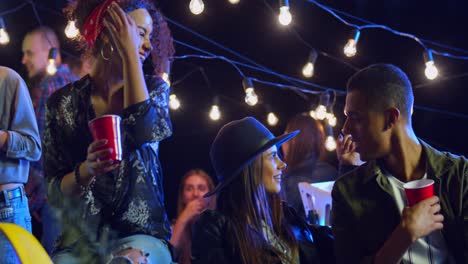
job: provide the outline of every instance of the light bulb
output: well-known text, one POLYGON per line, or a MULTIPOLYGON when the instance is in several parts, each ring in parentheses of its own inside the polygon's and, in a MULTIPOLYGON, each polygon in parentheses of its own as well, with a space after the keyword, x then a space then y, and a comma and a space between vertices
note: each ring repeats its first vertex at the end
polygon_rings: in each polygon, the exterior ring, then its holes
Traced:
POLYGON ((272 112, 270 112, 267 116, 267 121, 270 126, 273 126, 277 125, 279 120, 278 119, 276 115, 272 112))
POLYGON ((219 120, 221 116, 221 113, 218 106, 217 105, 213 105, 211 108, 209 115, 210 119, 214 120, 215 121, 219 120))
POLYGON ((347 57, 351 57, 355 56, 356 52, 357 52, 356 45, 356 41, 353 39, 349 39, 347 43, 344 48, 344 53, 347 57))
POLYGON ((237 4, 241 1, 239 0, 230 0, 228 1, 232 4, 237 4))
POLYGON ((280 13, 278 17, 279 22, 280 24, 285 26, 289 25, 292 21, 292 16, 289 10, 289 6, 284 6, 280 7, 280 13))
POLYGON ((308 78, 312 77, 314 73, 314 64, 310 62, 309 62, 303 67, 302 71, 303 75, 308 78))
POLYGON ((1 45, 5 45, 9 43, 10 39, 8 34, 6 30, 4 28, 0 28, 0 43, 1 45))
POLYGON ((246 95, 245 97, 245 101, 248 105, 253 106, 257 104, 258 102, 258 96, 256 94, 254 89, 252 88, 247 88, 245 91, 246 95))
POLYGON ((430 80, 434 80, 438 75, 438 70, 434 63, 434 61, 427 61, 426 64, 425 73, 426 77, 430 80))
POLYGON ((311 110, 309 113, 310 117, 312 117, 312 118, 317 120, 317 118, 315 110, 311 110))
POLYGON ((171 84, 168 73, 164 72, 162 73, 162 77, 161 77, 163 80, 164 81, 170 86, 171 86, 171 84))
POLYGON ((326 107, 324 105, 320 105, 316 108, 315 113, 316 119, 320 120, 324 120, 326 116, 327 112, 326 111, 326 107))
POLYGON ((201 14, 204 10, 204 4, 202 0, 191 0, 189 6, 190 11, 195 15, 197 15, 201 14))
POLYGON ((325 141, 325 148, 329 151, 334 151, 336 148, 336 142, 333 136, 327 136, 326 140, 325 141))
POLYGON ((48 62, 47 68, 46 70, 49 75, 54 75, 57 71, 57 69, 55 59, 49 59, 48 62))
POLYGON ((333 116, 335 115, 331 113, 327 113, 326 116, 327 121, 328 123, 331 127, 335 127, 337 123, 337 120, 335 116, 333 116))
POLYGON ((179 100, 175 94, 171 94, 169 97, 169 107, 174 110, 176 110, 180 108, 181 104, 179 100))
POLYGON ((65 35, 70 39, 76 38, 80 33, 78 28, 77 28, 74 20, 69 20, 65 29, 65 35))

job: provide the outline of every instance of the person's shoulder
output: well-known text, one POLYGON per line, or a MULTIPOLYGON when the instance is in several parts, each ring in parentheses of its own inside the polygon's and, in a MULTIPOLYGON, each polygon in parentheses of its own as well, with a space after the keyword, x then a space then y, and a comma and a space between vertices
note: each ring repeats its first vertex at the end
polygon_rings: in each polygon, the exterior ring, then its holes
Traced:
POLYGON ((55 106, 62 100, 67 97, 72 96, 73 93, 76 93, 83 89, 85 89, 89 84, 90 80, 89 75, 87 75, 82 78, 76 81, 66 84, 63 88, 59 89, 52 93, 52 95, 48 98, 47 103, 50 107, 55 106))
POLYGON ((15 84, 18 82, 24 83, 24 81, 20 75, 14 70, 10 68, 2 66, 0 66, 0 81, 2 88, 15 88, 19 85, 15 84))
POLYGON ((336 180, 333 187, 333 193, 339 190, 343 191, 352 192, 359 192, 361 186, 364 186, 371 176, 376 175, 375 169, 376 171, 376 162, 374 159, 373 161, 369 161, 364 164, 360 166, 356 167, 350 171, 344 174, 339 176, 336 180))

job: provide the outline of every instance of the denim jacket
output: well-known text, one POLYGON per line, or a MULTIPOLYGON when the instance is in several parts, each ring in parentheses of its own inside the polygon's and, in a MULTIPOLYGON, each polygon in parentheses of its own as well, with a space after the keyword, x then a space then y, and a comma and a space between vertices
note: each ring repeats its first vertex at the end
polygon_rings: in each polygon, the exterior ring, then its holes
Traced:
MULTIPOLYGON (((338 179, 335 183, 332 193, 333 202, 332 211, 333 230, 335 237, 335 249, 338 263, 370 263, 377 252, 383 245, 400 222, 401 217, 396 204, 392 196, 392 191, 390 183, 375 161, 370 161, 338 179)), ((442 234, 446 242, 449 253, 453 256, 457 263, 467 263, 468 259, 468 163, 466 158, 436 150, 421 140, 420 141, 427 158, 427 177, 435 181, 434 189, 435 195, 440 198, 441 213, 444 217, 442 234)))

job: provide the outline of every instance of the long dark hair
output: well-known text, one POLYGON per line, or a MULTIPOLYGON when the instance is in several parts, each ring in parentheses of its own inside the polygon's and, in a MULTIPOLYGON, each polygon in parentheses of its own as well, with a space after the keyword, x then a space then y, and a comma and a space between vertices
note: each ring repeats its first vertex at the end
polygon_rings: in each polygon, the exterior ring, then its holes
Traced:
POLYGON ((283 209, 279 194, 268 194, 262 180, 263 164, 262 154, 249 165, 245 168, 235 180, 224 188, 218 196, 218 210, 230 219, 232 229, 228 234, 229 243, 238 247, 242 263, 249 264, 258 264, 278 262, 280 258, 277 256, 286 257, 283 252, 277 251, 269 245, 263 234, 263 224, 269 226, 278 238, 287 244, 289 248, 293 250, 292 258, 294 259, 298 254, 298 250, 295 237, 291 229, 284 218, 283 209), (272 255, 270 251, 274 251, 277 255, 272 255))
POLYGON ((306 113, 300 113, 291 118, 288 123, 286 128, 285 133, 297 130, 301 130, 299 134, 288 142, 284 143, 289 145, 288 152, 284 156, 285 161, 288 166, 286 170, 295 168, 299 164, 306 160, 311 160, 314 162, 323 158, 325 153, 324 144, 324 137, 325 139, 324 129, 320 122, 314 119, 306 113))
MULTIPOLYGON (((171 58, 175 52, 172 35, 167 23, 159 9, 152 3, 155 1, 145 0, 118 0, 119 6, 127 13, 140 8, 148 9, 147 10, 153 21, 153 29, 151 43, 153 47, 151 53, 154 70, 154 74, 160 76, 165 72, 169 75, 169 70, 172 60, 171 58)), ((104 0, 75 0, 70 2, 64 10, 69 19, 76 20, 76 26, 81 30, 87 18, 98 5, 104 2, 104 0)), ((76 40, 79 49, 84 50, 89 55, 95 55, 99 53, 103 44, 99 36, 94 47, 88 47, 83 37, 78 37, 76 40)))

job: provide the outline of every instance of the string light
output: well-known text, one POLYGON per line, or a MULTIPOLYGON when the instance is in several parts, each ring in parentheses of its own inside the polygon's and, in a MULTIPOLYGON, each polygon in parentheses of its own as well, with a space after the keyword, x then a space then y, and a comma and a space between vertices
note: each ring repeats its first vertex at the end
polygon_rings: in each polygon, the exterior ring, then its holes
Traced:
POLYGON ((57 72, 56 59, 57 53, 57 49, 55 48, 50 48, 48 58, 48 64, 46 70, 49 75, 53 75, 57 72))
POLYGON ((289 0, 280 0, 280 12, 278 18, 280 24, 284 26, 288 26, 292 21, 292 16, 289 10, 290 9, 289 4, 289 0))
POLYGON ((76 38, 80 33, 78 28, 76 26, 76 21, 74 20, 69 20, 65 29, 65 34, 67 38, 72 39, 76 38))
POLYGON ((336 142, 333 136, 327 136, 325 142, 325 147, 329 152, 330 150, 330 152, 335 150, 336 148, 336 142))
POLYGON ((237 4, 241 1, 239 0, 230 0, 228 1, 232 4, 237 4))
POLYGON ((210 119, 214 121, 216 121, 220 119, 221 117, 221 113, 219 109, 218 105, 212 105, 209 115, 210 119))
POLYGON ((327 113, 326 116, 327 122, 331 127, 335 127, 337 123, 337 119, 333 113, 327 113))
POLYGON ((438 75, 438 70, 435 64, 434 63, 432 52, 429 48, 424 54, 425 66, 426 64, 425 73, 426 77, 430 80, 434 80, 438 75))
POLYGON ((278 124, 279 120, 277 116, 276 116, 274 112, 269 112, 271 113, 268 113, 267 117, 267 121, 270 126, 276 126, 278 124))
POLYGON ((6 45, 8 44, 10 40, 8 32, 6 30, 5 24, 3 18, 0 17, 0 44, 2 45, 6 45))
POLYGON ((354 57, 357 51, 356 46, 358 42, 360 35, 360 31, 356 29, 352 31, 352 35, 353 37, 349 39, 347 43, 344 48, 344 54, 348 57, 354 57))
POLYGON ((204 4, 202 0, 191 0, 189 6, 190 11, 195 15, 197 15, 201 14, 204 10, 204 4))
POLYGON ((244 78, 242 83, 245 93, 245 101, 249 106, 253 106, 257 104, 258 102, 258 97, 256 93, 255 92, 254 87, 252 81, 248 78, 244 78))
POLYGON ((180 108, 181 104, 179 100, 175 94, 171 94, 169 97, 169 107, 173 110, 178 110, 180 108))
POLYGON ((315 62, 317 58, 317 51, 314 49, 312 49, 309 55, 307 63, 305 65, 302 70, 303 75, 308 78, 312 77, 314 73, 314 68, 315 62))

